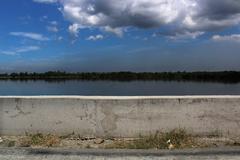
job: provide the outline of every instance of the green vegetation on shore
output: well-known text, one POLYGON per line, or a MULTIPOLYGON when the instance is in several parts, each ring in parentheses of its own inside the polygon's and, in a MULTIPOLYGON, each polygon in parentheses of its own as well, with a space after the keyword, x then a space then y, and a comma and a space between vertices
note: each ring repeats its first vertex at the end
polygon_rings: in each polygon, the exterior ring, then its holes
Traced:
POLYGON ((210 72, 104 72, 74 73, 70 73, 58 71, 48 71, 50 72, 40 73, 26 73, 28 72, 22 73, 8 73, 0 74, 0 80, 75 80, 73 79, 80 80, 105 80, 122 81, 145 80, 151 80, 174 81, 189 81, 212 82, 235 83, 236 83, 240 82, 240 71, 232 71, 210 72))

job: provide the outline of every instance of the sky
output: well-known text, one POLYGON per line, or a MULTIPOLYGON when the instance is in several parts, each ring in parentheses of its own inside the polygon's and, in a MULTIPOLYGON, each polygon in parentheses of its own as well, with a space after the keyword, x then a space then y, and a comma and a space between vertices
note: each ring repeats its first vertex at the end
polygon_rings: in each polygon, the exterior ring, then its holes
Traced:
POLYGON ((205 71, 240 70, 240 0, 1 0, 0 5, 0 72, 42 72, 54 70, 73 72, 102 72, 123 71, 146 72, 179 71, 205 71))

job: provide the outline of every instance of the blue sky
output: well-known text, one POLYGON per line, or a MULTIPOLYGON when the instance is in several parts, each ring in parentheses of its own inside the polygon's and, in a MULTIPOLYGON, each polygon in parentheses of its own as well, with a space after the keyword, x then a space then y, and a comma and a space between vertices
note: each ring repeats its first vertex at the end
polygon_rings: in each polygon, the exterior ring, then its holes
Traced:
POLYGON ((22 71, 35 72, 42 72, 50 70, 61 70, 74 72, 109 71, 196 71, 240 70, 240 24, 240 1, 236 0, 125 0, 118 0, 120 1, 109 0, 2 0, 0 6, 0 72, 18 72, 22 71))

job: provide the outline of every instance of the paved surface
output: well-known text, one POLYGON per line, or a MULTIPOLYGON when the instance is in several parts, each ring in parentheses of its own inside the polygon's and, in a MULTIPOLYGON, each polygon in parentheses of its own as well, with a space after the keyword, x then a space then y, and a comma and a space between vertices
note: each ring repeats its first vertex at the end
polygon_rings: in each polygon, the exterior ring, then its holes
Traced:
POLYGON ((84 160, 111 160, 109 159, 118 160, 146 160, 150 159, 157 160, 203 160, 207 159, 216 160, 240 160, 240 148, 228 148, 212 149, 190 150, 181 150, 176 151, 162 150, 107 150, 73 150, 51 149, 22 149, 20 148, 16 149, 0 148, 0 160, 29 160, 27 159, 35 160, 75 160, 79 159, 84 160))

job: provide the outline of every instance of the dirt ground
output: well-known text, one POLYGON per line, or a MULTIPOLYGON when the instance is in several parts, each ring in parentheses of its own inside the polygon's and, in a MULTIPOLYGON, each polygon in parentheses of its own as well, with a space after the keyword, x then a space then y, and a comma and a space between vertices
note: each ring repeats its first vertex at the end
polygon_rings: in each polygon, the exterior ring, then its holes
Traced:
POLYGON ((73 135, 62 136, 37 134, 32 135, 20 136, 1 136, 0 141, 0 147, 20 147, 43 148, 50 147, 83 149, 87 148, 102 149, 175 149, 198 148, 215 147, 236 146, 240 146, 240 137, 236 137, 228 138, 217 134, 213 135, 205 136, 196 136, 190 135, 180 130, 175 130, 168 133, 161 133, 154 135, 146 137, 132 138, 105 138, 107 139, 92 137, 81 137, 77 135, 71 134, 73 135))

